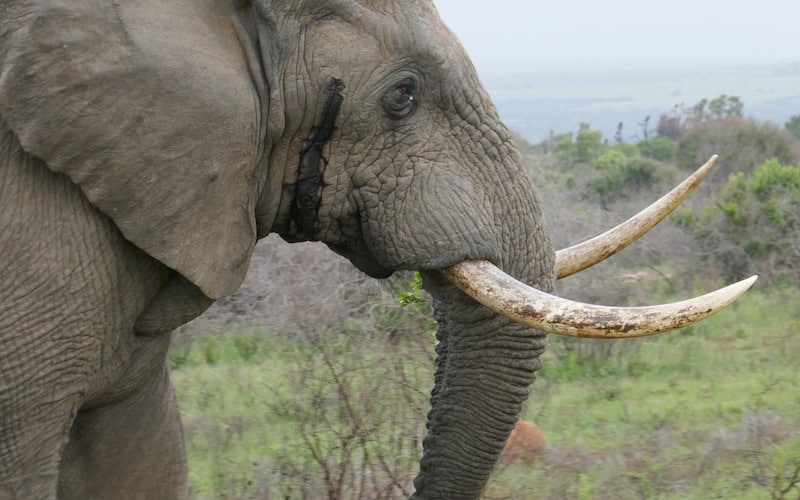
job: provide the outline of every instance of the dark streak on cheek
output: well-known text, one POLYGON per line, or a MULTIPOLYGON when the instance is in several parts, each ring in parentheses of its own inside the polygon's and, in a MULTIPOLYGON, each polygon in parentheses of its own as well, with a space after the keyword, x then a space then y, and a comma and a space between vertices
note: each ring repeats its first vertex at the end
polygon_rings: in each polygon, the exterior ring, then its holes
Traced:
POLYGON ((330 139, 335 129, 335 123, 343 98, 341 91, 345 88, 342 80, 333 78, 324 92, 328 95, 320 117, 306 142, 306 146, 300 153, 299 165, 294 202, 291 212, 291 218, 303 234, 301 239, 314 239, 317 217, 321 197, 322 175, 328 160, 322 156, 323 148, 330 139))

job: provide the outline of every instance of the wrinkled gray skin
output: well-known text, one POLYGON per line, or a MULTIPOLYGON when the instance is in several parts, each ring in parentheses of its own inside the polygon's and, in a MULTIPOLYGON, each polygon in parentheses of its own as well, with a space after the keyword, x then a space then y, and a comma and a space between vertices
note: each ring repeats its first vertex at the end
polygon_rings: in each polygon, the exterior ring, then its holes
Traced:
POLYGON ((186 496, 184 447, 176 402, 164 359, 171 331, 241 285, 256 239, 274 231, 291 241, 321 240, 372 276, 383 277, 398 269, 420 269, 434 299, 440 344, 425 448, 415 485, 417 498, 473 498, 479 495, 528 394, 546 340, 543 335, 491 313, 446 282, 436 270, 464 259, 488 259, 518 278, 546 291, 552 287, 554 258, 536 196, 521 167, 520 158, 463 49, 428 0, 257 1, 253 3, 204 0, 122 2, 5 0, 0 11, 0 426, 0 498, 173 498, 186 496))

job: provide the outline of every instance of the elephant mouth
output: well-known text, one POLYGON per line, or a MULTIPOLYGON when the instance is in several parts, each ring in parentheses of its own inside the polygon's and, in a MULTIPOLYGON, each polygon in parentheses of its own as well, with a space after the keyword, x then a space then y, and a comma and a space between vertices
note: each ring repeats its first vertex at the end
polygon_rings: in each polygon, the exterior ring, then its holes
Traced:
POLYGON ((357 251, 341 245, 327 243, 327 246, 336 253, 346 258, 357 268, 372 278, 381 279, 388 278, 393 274, 394 270, 390 268, 385 267, 378 263, 368 250, 357 251))
MULTIPOLYGON (((512 320, 551 333, 570 336, 598 338, 626 338, 652 335, 696 323, 719 311, 738 298, 755 283, 757 275, 699 297, 679 302, 643 307, 614 307, 580 303, 557 297, 535 289, 511 277, 488 261, 464 261, 440 270, 444 277, 479 303, 512 320)), ((556 277, 561 278, 576 273, 613 255, 629 245, 654 227, 678 206, 702 181, 716 162, 716 155, 671 191, 638 214, 612 229, 585 242, 556 253, 556 277)))

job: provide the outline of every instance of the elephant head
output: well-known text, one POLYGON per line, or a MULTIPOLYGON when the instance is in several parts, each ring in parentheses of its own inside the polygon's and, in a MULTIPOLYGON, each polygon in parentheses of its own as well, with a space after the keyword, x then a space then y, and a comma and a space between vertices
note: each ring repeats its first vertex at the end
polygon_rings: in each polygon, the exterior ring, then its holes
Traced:
POLYGON ((479 496, 527 397, 546 344, 546 332, 594 336, 635 336, 675 327, 719 309, 714 301, 730 302, 747 284, 698 304, 680 304, 646 311, 585 306, 547 296, 557 277, 607 257, 655 224, 648 214, 629 223, 637 228, 617 242, 616 233, 595 243, 585 258, 578 249, 558 254, 553 252, 539 201, 516 148, 461 45, 440 19, 431 1, 359 0, 290 0, 142 2, 70 2, 39 9, 22 0, 12 0, 0 25, 0 114, 25 151, 43 160, 52 171, 65 173, 93 205, 114 223, 128 241, 176 272, 191 297, 215 299, 234 291, 241 283, 256 239, 274 231, 290 241, 320 240, 372 277, 385 277, 397 270, 419 270, 433 299, 438 329, 437 363, 423 456, 415 485, 418 498, 473 498, 479 496))

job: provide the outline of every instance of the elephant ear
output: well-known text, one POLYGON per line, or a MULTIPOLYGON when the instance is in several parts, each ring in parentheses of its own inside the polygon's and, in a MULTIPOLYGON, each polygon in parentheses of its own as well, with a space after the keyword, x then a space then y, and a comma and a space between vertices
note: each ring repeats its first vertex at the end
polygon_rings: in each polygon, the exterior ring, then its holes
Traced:
POLYGON ((80 0, 41 2, 7 0, 0 23, 0 116, 17 136, 24 150, 46 162, 51 170, 66 174, 98 209, 112 219, 128 240, 187 278, 213 299, 234 291, 242 282, 256 238, 255 207, 261 181, 256 169, 261 153, 261 113, 257 91, 230 2, 205 1, 161 2, 104 2, 80 0))

